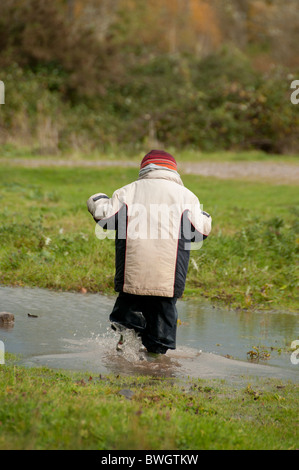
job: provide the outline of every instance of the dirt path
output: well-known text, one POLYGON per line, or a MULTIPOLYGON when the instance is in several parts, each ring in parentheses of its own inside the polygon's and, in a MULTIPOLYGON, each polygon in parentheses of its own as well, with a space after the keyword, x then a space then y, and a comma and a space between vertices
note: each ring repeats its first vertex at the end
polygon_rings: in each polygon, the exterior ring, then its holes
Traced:
POLYGON ((212 176, 223 179, 246 179, 256 181, 270 181, 278 183, 293 184, 299 184, 299 165, 295 164, 291 164, 267 162, 203 162, 199 163, 184 163, 182 166, 185 174, 199 174, 205 176, 212 176))
MULTIPOLYGON (((279 184, 299 184, 299 164, 263 161, 253 162, 218 162, 202 161, 200 162, 182 162, 178 164, 180 174, 195 174, 205 176, 209 176, 224 179, 244 179, 254 181, 270 181, 279 184)), ((85 167, 96 168, 112 166, 131 167, 138 169, 138 162, 133 161, 93 160, 55 159, 40 158, 36 159, 14 158, 12 159, 1 159, 0 161, 5 164, 34 168, 41 167, 85 167)))

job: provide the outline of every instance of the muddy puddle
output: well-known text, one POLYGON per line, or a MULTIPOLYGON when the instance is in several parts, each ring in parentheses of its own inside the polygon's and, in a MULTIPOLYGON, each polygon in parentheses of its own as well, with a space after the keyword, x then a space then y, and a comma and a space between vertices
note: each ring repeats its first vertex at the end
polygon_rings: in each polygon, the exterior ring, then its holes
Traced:
POLYGON ((291 362, 290 344, 299 337, 298 314, 279 312, 256 313, 227 311, 201 301, 179 301, 177 306, 179 315, 177 335, 177 349, 157 359, 150 358, 140 347, 140 341, 129 334, 124 352, 117 352, 115 347, 118 337, 111 329, 108 318, 116 297, 108 297, 95 294, 85 294, 56 292, 39 289, 0 287, 0 312, 4 311, 13 313, 15 317, 14 327, 0 328, 0 339, 4 344, 6 352, 20 355, 20 363, 29 366, 46 366, 52 368, 87 371, 99 374, 137 374, 183 378, 187 377, 200 378, 221 378, 233 381, 253 377, 268 377, 299 382, 299 365, 291 362), (258 363, 256 355, 260 356, 258 363))

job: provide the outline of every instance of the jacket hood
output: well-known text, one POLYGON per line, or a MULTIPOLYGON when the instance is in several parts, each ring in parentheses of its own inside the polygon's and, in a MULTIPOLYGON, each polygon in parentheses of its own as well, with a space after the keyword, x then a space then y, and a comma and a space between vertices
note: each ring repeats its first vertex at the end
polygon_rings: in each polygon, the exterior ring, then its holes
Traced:
POLYGON ((139 176, 138 180, 145 179, 166 179, 166 180, 175 182, 183 187, 184 185, 179 174, 175 171, 162 168, 151 168, 153 169, 149 169, 146 173, 139 175, 139 176))

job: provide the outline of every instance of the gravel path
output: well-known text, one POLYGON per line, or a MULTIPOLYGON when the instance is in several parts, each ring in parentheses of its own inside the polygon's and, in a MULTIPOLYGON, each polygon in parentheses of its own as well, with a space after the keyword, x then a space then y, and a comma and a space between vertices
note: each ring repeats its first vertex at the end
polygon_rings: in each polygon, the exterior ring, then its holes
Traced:
POLYGON ((259 181, 263 180, 276 182, 278 183, 299 184, 299 164, 291 164, 267 162, 203 162, 201 163, 187 163, 182 165, 185 174, 199 174, 205 176, 212 176, 223 179, 244 179, 259 181))
MULTIPOLYGON (((203 161, 199 162, 182 162, 178 164, 180 174, 195 174, 205 176, 209 176, 224 179, 245 179, 253 181, 271 181, 276 183, 289 184, 299 184, 299 164, 263 161, 253 162, 216 162, 203 161)), ((1 159, 0 161, 5 164, 34 168, 41 167, 85 167, 96 168, 114 166, 132 167, 138 170, 139 164, 134 161, 99 160, 47 159, 36 159, 15 158, 11 159, 1 159)))

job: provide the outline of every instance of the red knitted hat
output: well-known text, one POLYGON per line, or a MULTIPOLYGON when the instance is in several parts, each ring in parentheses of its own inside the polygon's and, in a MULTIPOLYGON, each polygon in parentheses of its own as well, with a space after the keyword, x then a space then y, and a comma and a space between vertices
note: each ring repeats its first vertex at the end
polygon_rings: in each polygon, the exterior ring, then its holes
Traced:
POLYGON ((166 152, 161 150, 153 150, 147 154, 143 159, 140 166, 140 169, 142 169, 148 165, 152 163, 159 166, 163 167, 167 167, 169 169, 177 171, 177 164, 175 159, 173 156, 166 152))

